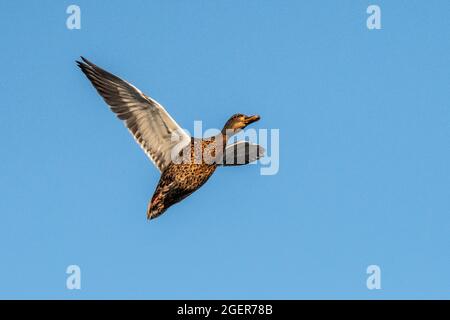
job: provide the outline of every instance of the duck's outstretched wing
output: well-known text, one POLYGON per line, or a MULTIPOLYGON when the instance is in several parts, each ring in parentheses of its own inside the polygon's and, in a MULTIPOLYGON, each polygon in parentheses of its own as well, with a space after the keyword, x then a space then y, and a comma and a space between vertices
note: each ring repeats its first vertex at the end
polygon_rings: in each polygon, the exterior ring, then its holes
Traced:
POLYGON ((265 149, 259 145, 253 144, 249 142, 245 141, 239 141, 226 147, 223 155, 219 155, 218 159, 216 161, 217 165, 229 166, 233 166, 244 165, 255 161, 264 156, 265 149))
POLYGON ((190 138, 160 104, 144 94, 138 89, 129 83, 106 71, 97 66, 81 56, 82 62, 77 61, 77 64, 109 106, 114 113, 123 121, 137 142, 161 172, 170 164, 172 149, 176 146, 182 148, 190 143, 190 138), (173 135, 177 135, 179 139, 174 141, 173 135))

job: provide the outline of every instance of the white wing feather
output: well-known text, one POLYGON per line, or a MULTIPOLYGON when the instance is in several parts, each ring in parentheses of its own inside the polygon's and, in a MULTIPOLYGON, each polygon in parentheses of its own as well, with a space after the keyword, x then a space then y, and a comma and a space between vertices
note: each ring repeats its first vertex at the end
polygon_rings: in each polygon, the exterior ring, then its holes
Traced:
POLYGON ((184 131, 158 102, 147 96, 138 89, 129 83, 106 71, 83 58, 83 62, 78 62, 79 66, 89 79, 111 109, 125 124, 137 142, 152 161, 161 172, 171 163, 171 151, 175 146, 183 148, 189 144, 191 139, 184 131), (178 136, 179 140, 174 140, 172 136, 178 136))

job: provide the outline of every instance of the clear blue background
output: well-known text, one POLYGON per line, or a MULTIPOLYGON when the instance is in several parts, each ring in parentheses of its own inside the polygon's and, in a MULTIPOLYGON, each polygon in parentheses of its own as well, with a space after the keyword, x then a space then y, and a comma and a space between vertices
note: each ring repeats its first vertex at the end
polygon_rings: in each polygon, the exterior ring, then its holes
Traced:
POLYGON ((0 8, 1 61, 0 172, 0 298, 450 298, 450 73, 450 1, 444 1, 130 1, 79 1, 74 2, 82 9, 82 30, 67 30, 66 23, 68 1, 1 1, 0 8), (280 128, 280 172, 273 176, 260 176, 258 166, 220 169, 203 188, 156 220, 146 221, 145 209, 160 176, 123 126, 108 109, 73 61, 82 54, 101 66, 125 78, 162 103, 183 128, 192 129, 194 120, 203 120, 205 127, 220 127, 232 113, 258 113, 263 117, 253 128, 280 128), (82 268, 82 291, 66 290, 66 266, 76 264, 82 268), (366 6, 375 3, 382 9, 382 31, 366 29, 366 6), (382 269, 382 289, 371 291, 366 288, 366 268, 373 263, 382 269))

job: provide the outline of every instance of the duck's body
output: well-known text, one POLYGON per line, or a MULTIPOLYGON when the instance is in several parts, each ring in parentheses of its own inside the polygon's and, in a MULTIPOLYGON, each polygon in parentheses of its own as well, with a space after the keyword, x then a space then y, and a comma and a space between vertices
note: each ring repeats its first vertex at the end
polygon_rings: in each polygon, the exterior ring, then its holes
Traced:
POLYGON ((77 61, 78 65, 110 107, 125 124, 141 147, 161 172, 161 177, 147 209, 147 219, 154 219, 163 213, 172 205, 184 199, 203 185, 210 177, 219 165, 227 166, 247 164, 260 158, 264 154, 264 149, 248 142, 240 141, 231 145, 227 145, 228 139, 237 132, 249 124, 259 120, 259 116, 245 116, 241 114, 236 114, 227 121, 221 133, 215 136, 205 139, 191 138, 180 128, 160 104, 142 93, 139 89, 82 58, 83 62, 77 61), (176 135, 178 140, 172 138, 176 135))
POLYGON ((203 185, 213 174, 217 167, 216 163, 209 164, 202 160, 201 163, 195 163, 196 153, 196 148, 201 149, 202 153, 213 142, 210 140, 204 140, 192 138, 190 149, 190 163, 183 163, 177 164, 172 162, 162 173, 160 179, 147 210, 147 217, 150 219, 156 218, 172 205, 182 200, 191 194, 203 185))

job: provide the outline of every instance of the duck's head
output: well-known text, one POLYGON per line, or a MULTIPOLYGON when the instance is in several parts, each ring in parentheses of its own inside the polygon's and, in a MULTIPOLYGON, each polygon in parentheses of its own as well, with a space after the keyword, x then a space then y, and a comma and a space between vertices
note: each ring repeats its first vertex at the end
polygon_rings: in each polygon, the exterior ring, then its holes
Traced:
POLYGON ((258 115, 248 116, 241 114, 234 114, 226 123, 223 128, 222 133, 227 135, 234 134, 243 129, 250 124, 259 120, 260 116, 258 115))

